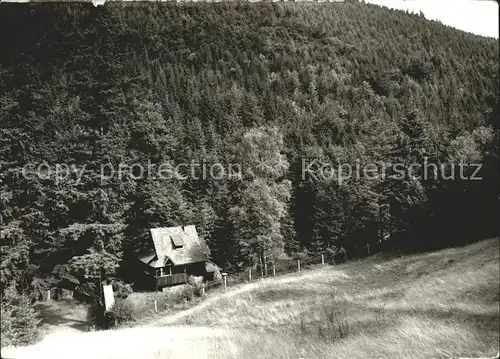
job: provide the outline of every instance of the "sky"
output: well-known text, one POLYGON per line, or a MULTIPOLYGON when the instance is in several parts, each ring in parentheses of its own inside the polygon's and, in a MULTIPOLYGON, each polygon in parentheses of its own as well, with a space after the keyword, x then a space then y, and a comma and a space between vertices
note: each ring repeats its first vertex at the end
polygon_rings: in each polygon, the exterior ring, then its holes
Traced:
POLYGON ((413 11, 417 12, 422 11, 427 19, 438 20, 444 24, 452 26, 458 29, 479 35, 493 37, 498 39, 499 29, 499 6, 497 2, 493 0, 365 0, 366 2, 385 6, 390 8, 413 11))
MULTIPOLYGON (((447 25, 449 25, 461 30, 484 36, 493 37, 498 39, 499 35, 499 21, 498 23, 499 7, 497 1, 493 0, 365 0, 366 2, 385 6, 390 8, 413 11, 417 12, 422 11, 427 19, 438 20, 447 25)), ((21 2, 26 2, 30 0, 4 0, 2 1, 21 2)), ((93 2, 103 2, 103 0, 93 0, 93 2)))

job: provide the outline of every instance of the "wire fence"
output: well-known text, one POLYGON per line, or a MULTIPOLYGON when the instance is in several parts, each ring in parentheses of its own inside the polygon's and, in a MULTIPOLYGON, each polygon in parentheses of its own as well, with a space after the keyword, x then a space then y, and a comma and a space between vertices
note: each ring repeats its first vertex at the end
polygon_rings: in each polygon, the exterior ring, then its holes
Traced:
MULTIPOLYGON (((294 273, 298 273, 315 268, 325 267, 335 263, 334 254, 328 253, 315 256, 304 256, 300 258, 294 258, 280 259, 273 262, 269 262, 246 269, 241 272, 226 273, 222 272, 222 277, 208 282, 192 282, 188 280, 185 286, 177 286, 165 287, 165 291, 134 292, 129 295, 128 299, 133 308, 135 314, 138 318, 156 314, 168 310, 187 309, 191 304, 186 307, 184 305, 191 301, 195 297, 199 297, 200 301, 208 293, 213 293, 222 292, 230 288, 250 283, 255 283, 270 278, 282 276, 294 273)), ((62 299, 63 295, 57 295, 51 291, 48 291, 46 300, 55 299, 62 299)), ((112 303, 107 303, 111 298, 105 298, 105 305, 111 307, 115 302, 113 293, 112 303)), ((69 298, 73 297, 73 291, 68 291, 67 296, 69 298)))
MULTIPOLYGON (((324 267, 335 263, 333 254, 328 253, 310 257, 294 258, 282 259, 253 267, 237 273, 221 273, 222 277, 209 282, 194 283, 187 292, 192 292, 192 289, 196 289, 197 295, 202 298, 208 293, 216 293, 245 284, 258 282, 270 278, 287 275, 293 273, 298 273, 312 269, 324 267)), ((136 303, 139 307, 150 313, 158 313, 170 308, 181 299, 186 297, 182 293, 183 287, 165 287, 166 291, 150 293, 140 303, 136 303), (176 293, 176 289, 180 289, 180 293, 176 293)))
POLYGON ((222 273, 222 279, 206 283, 203 283, 203 294, 208 291, 212 291, 218 289, 224 289, 242 284, 254 282, 269 278, 295 273, 318 267, 334 264, 334 259, 332 254, 323 254, 318 256, 293 259, 283 259, 249 268, 242 272, 236 273, 222 273))

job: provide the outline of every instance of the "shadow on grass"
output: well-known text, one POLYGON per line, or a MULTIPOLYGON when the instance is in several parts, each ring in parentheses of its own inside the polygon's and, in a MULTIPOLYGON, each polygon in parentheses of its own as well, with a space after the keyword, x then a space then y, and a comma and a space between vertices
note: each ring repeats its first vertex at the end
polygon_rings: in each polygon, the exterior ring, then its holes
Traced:
POLYGON ((498 337, 499 333, 500 318, 498 313, 475 313, 465 310, 456 308, 450 309, 446 309, 430 308, 421 310, 419 309, 398 309, 388 309, 398 314, 399 315, 420 316, 437 320, 452 324, 454 323, 461 324, 475 330, 478 334, 498 337))
MULTIPOLYGON (((285 300, 292 298, 299 298, 311 295, 311 288, 278 288, 274 289, 270 288, 271 289, 260 289, 252 294, 253 300, 262 302, 263 303, 267 303, 276 301, 285 300)), ((319 295, 324 295, 324 290, 317 289, 319 295)))
MULTIPOLYGON (((42 323, 51 326, 65 326, 81 331, 86 331, 89 323, 85 320, 81 320, 74 318, 68 317, 65 312, 65 310, 47 303, 41 303, 36 306, 40 314, 40 318, 42 319, 42 323)), ((68 303, 64 303, 65 306, 72 305, 68 303)))
MULTIPOLYGON (((340 301, 327 303, 322 307, 318 306, 311 311, 304 312, 299 323, 288 324, 299 337, 321 339, 328 342, 333 342, 343 337, 354 337, 360 335, 371 337, 379 336, 397 327, 402 318, 408 317, 429 319, 452 326, 458 326, 474 332, 485 344, 498 343, 500 320, 499 313, 494 311, 489 312, 494 306, 485 305, 485 312, 481 313, 461 308, 411 308, 407 309, 382 306, 375 308, 363 303, 347 302, 340 301)), ((398 294, 390 291, 384 294, 379 294, 376 298, 392 298, 398 294)))
POLYGON ((297 321, 275 325, 265 329, 269 332, 278 333, 292 333, 296 340, 303 343, 310 341, 316 341, 330 343, 360 335, 367 336, 379 336, 397 326, 400 321, 400 317, 396 313, 388 312, 384 312, 384 308, 375 308, 367 307, 363 304, 348 302, 326 302, 322 305, 318 305, 305 311, 297 317, 297 321))

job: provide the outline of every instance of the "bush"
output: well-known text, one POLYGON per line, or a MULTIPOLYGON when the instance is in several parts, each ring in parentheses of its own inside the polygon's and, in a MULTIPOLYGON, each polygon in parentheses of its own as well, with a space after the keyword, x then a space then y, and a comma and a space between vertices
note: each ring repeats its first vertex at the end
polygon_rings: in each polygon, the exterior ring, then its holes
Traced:
POLYGON ((213 280, 215 282, 222 283, 223 279, 221 272, 218 268, 214 271, 213 280))
POLYGON ((180 299, 185 302, 193 300, 195 295, 195 291, 193 286, 191 285, 186 285, 185 287, 184 285, 179 294, 180 294, 180 299))
POLYGON ((136 315, 135 306, 129 301, 125 299, 117 299, 114 304, 112 308, 104 314, 105 326, 107 328, 112 328, 128 322, 132 321, 136 319, 136 315))
POLYGON ((304 252, 301 252, 297 254, 295 258, 284 258, 278 259, 275 263, 277 272, 280 273, 288 273, 297 271, 297 259, 299 259, 303 265, 309 258, 304 252))
POLYGON ((109 329, 134 320, 136 319, 136 307, 129 300, 125 299, 117 298, 111 309, 109 311, 105 311, 104 306, 96 300, 88 307, 87 320, 90 324, 89 328, 94 327, 104 329, 109 329))
POLYGON ((195 293, 194 287, 190 284, 182 284, 184 285, 179 285, 166 289, 167 302, 172 303, 178 304, 189 301, 194 299, 195 293))
POLYGON ((1 316, 0 320, 1 324, 1 347, 13 345, 24 345, 31 344, 39 338, 39 328, 40 320, 30 298, 26 295, 18 293, 15 287, 15 283, 11 283, 9 287, 5 289, 4 296, 1 302, 1 316))
POLYGON ((117 298, 126 299, 133 291, 131 285, 129 284, 124 283, 120 281, 114 281, 110 284, 112 284, 112 286, 115 298, 117 298))
POLYGON ((200 297, 202 294, 203 281, 203 277, 201 277, 189 276, 188 282, 190 286, 192 286, 194 295, 200 297))

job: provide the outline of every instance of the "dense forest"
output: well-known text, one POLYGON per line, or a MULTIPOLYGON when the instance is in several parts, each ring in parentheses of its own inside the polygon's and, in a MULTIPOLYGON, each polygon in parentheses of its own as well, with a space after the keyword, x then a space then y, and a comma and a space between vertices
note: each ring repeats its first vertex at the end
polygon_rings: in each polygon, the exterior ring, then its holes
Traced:
MULTIPOLYGON (((66 273, 89 279, 97 272, 119 276, 138 250, 149 245, 147 238, 149 227, 194 224, 210 247, 213 259, 228 271, 235 271, 280 257, 319 253, 329 247, 343 245, 351 257, 365 255, 367 242, 374 251, 391 249, 422 250, 459 244, 499 234, 495 222, 498 211, 498 42, 447 27, 418 15, 362 4, 329 4, 299 5, 279 3, 111 4, 95 8, 90 4, 1 4, 0 11, 1 46, 0 63, 1 169, 1 292, 17 290, 35 297, 66 273), (381 176, 369 179, 366 175, 340 183, 332 178, 304 176, 304 163, 412 164, 426 162, 443 165, 446 175, 434 178, 381 176), (202 176, 203 166, 195 166, 194 175, 179 177, 140 176, 140 166, 167 164, 171 166, 194 163, 230 168, 234 163, 242 166, 241 176, 202 176), (451 179, 455 163, 482 164, 478 180, 451 179), (121 176, 102 175, 102 170, 121 166, 130 166, 121 176), (56 163, 72 169, 63 179, 54 176, 56 163)), ((476 168, 468 166, 464 172, 472 175, 476 168)))

